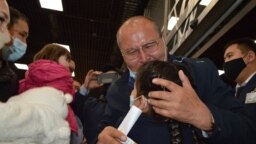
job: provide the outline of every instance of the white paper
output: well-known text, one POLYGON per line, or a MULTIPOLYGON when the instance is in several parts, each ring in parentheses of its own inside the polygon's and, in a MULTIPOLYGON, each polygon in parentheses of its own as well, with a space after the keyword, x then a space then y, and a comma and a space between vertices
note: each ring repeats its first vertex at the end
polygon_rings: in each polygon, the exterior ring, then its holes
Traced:
MULTIPOLYGON (((120 125, 119 124, 118 130, 122 132, 126 135, 127 135, 139 117, 141 115, 142 111, 142 110, 137 107, 133 105, 132 105, 129 111, 120 125)), ((127 141, 121 143, 126 144, 136 144, 133 140, 128 137, 127 136, 127 141)))
POLYGON ((142 110, 137 107, 133 105, 130 109, 129 111, 120 125, 119 124, 118 130, 122 132, 126 135, 127 135, 137 120, 141 114, 142 112, 142 110))

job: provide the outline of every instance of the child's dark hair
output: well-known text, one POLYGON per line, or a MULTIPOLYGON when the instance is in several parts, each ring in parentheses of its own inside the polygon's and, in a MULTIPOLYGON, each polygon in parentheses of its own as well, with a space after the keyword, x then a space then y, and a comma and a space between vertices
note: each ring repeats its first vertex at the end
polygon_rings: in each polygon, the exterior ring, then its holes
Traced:
MULTIPOLYGON (((191 76, 189 75, 188 74, 187 70, 182 66, 178 65, 174 63, 169 62, 157 61, 152 61, 145 64, 138 69, 136 76, 136 82, 137 96, 144 95, 147 99, 148 97, 148 93, 151 91, 158 91, 169 90, 165 88, 154 84, 152 82, 153 77, 154 78, 160 78, 164 79, 169 80, 181 86, 182 86, 182 83, 179 77, 178 72, 179 70, 183 70, 183 72, 187 75, 189 79, 192 84, 193 85, 191 76)), ((167 119, 157 114, 150 108, 150 112, 153 116, 159 120, 162 120, 167 119)))

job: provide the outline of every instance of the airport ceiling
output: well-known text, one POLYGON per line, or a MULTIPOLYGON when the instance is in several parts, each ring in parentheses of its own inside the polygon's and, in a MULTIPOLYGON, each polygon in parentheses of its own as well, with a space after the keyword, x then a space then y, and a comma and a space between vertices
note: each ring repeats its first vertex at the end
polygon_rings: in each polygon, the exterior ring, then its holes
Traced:
MULTIPOLYGON (((100 69, 105 65, 111 63, 119 67, 122 65, 122 59, 117 49, 115 38, 116 31, 123 21, 128 18, 135 15, 143 15, 144 11, 148 4, 149 0, 62 0, 64 12, 59 12, 45 9, 41 9, 40 5, 38 0, 7 0, 10 6, 16 8, 25 14, 29 19, 29 23, 30 29, 28 41, 28 50, 24 57, 17 62, 27 64, 32 63, 33 55, 43 47, 46 43, 60 43, 69 45, 71 50, 71 54, 76 63, 76 69, 75 71, 76 75, 75 79, 81 82, 83 82, 84 77, 89 69, 100 69)), ((256 10, 254 8, 239 22, 227 32, 202 54, 198 57, 208 57, 213 60, 218 67, 221 68, 223 56, 222 48, 226 42, 234 38, 243 37, 247 37, 256 38, 256 10)), ((24 71, 17 71, 20 79, 24 75, 24 71)))
MULTIPOLYGON (((249 12, 244 15, 246 16, 241 17, 241 20, 240 20, 236 23, 226 32, 209 47, 205 52, 200 55, 200 57, 207 57, 214 61, 214 62, 220 70, 221 68, 222 70, 223 62, 223 47, 230 41, 235 39, 244 37, 254 39, 256 42, 256 8, 255 6, 256 2, 255 0, 251 0, 254 4, 250 10, 247 11, 249 12)), ((244 8, 245 12, 247 8, 244 8)), ((233 19, 236 20, 237 17, 233 19)), ((247 6, 250 5, 249 3, 247 6)))
MULTIPOLYGON (((9 5, 23 12, 29 19, 29 23, 30 29, 28 41, 28 47, 26 55, 20 60, 18 62, 27 64, 32 63, 33 55, 41 49, 46 43, 57 43, 66 44, 70 46, 72 56, 76 63, 75 78, 81 82, 83 82, 84 77, 89 69, 100 69, 105 65, 114 61, 114 65, 120 66, 122 64, 122 60, 119 54, 114 51, 116 44, 115 35, 118 28, 126 18, 136 15, 143 15, 145 6, 146 7, 149 0, 62 0, 64 12, 54 11, 40 8, 39 0, 7 0, 9 5)), ((19 78, 24 75, 24 71, 18 71, 19 78)))

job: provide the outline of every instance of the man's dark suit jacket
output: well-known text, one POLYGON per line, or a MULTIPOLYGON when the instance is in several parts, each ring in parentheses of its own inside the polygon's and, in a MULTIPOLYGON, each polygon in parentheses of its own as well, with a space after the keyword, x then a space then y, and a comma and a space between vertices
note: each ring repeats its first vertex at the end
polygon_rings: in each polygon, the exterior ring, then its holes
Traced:
MULTIPOLYGON (((247 115, 251 118, 253 118, 254 124, 255 126, 256 118, 256 108, 255 103, 247 103, 245 102, 247 94, 256 95, 256 74, 254 74, 254 75, 248 82, 244 87, 240 93, 240 94, 236 96, 237 100, 238 98, 240 102, 242 102, 248 111, 246 114, 247 115)), ((252 127, 252 128, 256 129, 253 127, 252 127)), ((256 134, 255 132, 254 134, 256 134)))
MULTIPOLYGON (((206 143, 221 144, 255 144, 254 138, 253 138, 256 133, 254 127, 253 127, 256 123, 247 117, 247 110, 245 113, 243 104, 238 101, 234 97, 234 90, 223 82, 220 78, 217 70, 214 64, 208 59, 197 59, 199 60, 171 56, 168 61, 171 61, 186 67, 193 79, 193 83, 195 84, 197 93, 200 98, 207 106, 211 112, 215 122, 213 133, 207 138, 202 138, 206 143), (240 111, 236 113, 230 111, 240 111)), ((100 129, 109 125, 116 127, 119 125, 129 109, 129 99, 132 88, 128 87, 129 71, 111 86, 108 92, 107 97, 108 104, 105 111, 104 117, 101 123, 100 129)), ((140 144, 170 144, 169 132, 167 123, 163 122, 158 122, 147 116, 143 115, 142 114, 129 133, 128 136, 136 142, 140 144)), ((191 134, 187 131, 183 131, 184 135, 183 143, 192 144, 191 134)), ((199 136, 202 137, 202 131, 198 129, 196 131, 199 136)))
POLYGON ((256 73, 248 82, 244 87, 240 93, 240 94, 236 96, 241 102, 245 103, 246 95, 251 92, 254 92, 256 87, 256 73))

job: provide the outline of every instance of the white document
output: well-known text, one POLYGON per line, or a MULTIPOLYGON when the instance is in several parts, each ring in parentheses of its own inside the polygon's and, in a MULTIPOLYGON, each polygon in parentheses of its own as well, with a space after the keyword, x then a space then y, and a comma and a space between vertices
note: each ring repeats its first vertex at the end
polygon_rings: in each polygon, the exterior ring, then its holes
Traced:
MULTIPOLYGON (((126 135, 127 135, 139 117, 141 115, 142 111, 142 110, 137 107, 133 105, 132 106, 129 111, 120 125, 119 124, 118 130, 122 132, 126 135)), ((132 139, 128 138, 126 142, 123 144, 135 144, 135 143, 132 139)))

